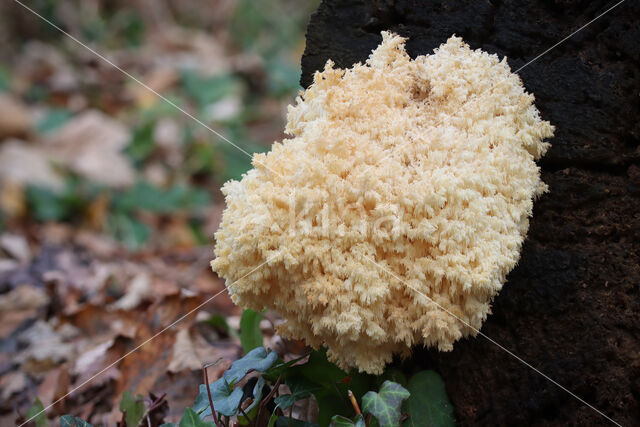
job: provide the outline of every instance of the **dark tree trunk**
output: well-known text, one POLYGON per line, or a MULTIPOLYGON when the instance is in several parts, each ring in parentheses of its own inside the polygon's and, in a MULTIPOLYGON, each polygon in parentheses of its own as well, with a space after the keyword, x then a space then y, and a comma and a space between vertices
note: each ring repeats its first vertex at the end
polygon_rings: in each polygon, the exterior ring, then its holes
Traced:
MULTIPOLYGON (((510 275, 502 292, 494 301, 493 312, 481 331, 623 425, 638 425, 640 418, 640 103, 640 1, 628 0, 519 72, 528 91, 533 93, 542 116, 557 127, 552 148, 540 163, 550 191, 537 202, 520 263, 510 275)), ((514 71, 616 3, 596 1, 403 1, 325 0, 309 22, 306 50, 302 60, 302 84, 306 87, 328 58, 343 68, 365 59, 381 40, 380 31, 388 29, 410 38, 406 48, 412 57, 430 52, 455 32, 473 47, 506 57, 514 71)), ((607 425, 604 418, 482 337, 457 342, 450 354, 416 349, 412 364, 434 367, 444 378, 461 425, 607 425)))

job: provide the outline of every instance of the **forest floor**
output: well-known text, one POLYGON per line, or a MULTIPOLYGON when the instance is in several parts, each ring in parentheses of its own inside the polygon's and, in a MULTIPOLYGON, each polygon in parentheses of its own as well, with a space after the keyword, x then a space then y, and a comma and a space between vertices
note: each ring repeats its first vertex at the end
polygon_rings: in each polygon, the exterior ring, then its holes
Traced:
MULTIPOLYGON (((12 1, 0 6, 2 56, 0 66, 0 358, 0 425, 14 425, 38 397, 45 407, 59 400, 48 413, 51 418, 70 412, 96 424, 114 425, 120 418, 119 403, 123 392, 165 394, 170 408, 166 421, 177 421, 185 406, 192 404, 202 381, 201 364, 223 358, 208 374, 214 378, 243 353, 237 333, 241 312, 224 292, 209 303, 212 296, 224 289, 224 284, 208 267, 213 254, 213 234, 218 226, 224 204, 219 188, 226 180, 240 177, 250 166, 250 158, 178 109, 182 109, 249 152, 266 151, 271 143, 282 138, 286 107, 297 94, 305 27, 314 2, 302 8, 294 2, 271 0, 257 8, 252 1, 193 2, 34 2, 29 5, 168 100, 164 100, 12 1), (150 337, 155 337, 125 359, 119 360, 150 337), (178 320, 175 325, 156 337, 157 333, 178 320)), ((265 345, 276 348, 285 344, 273 333, 272 323, 266 320, 261 325, 267 333, 265 345)))

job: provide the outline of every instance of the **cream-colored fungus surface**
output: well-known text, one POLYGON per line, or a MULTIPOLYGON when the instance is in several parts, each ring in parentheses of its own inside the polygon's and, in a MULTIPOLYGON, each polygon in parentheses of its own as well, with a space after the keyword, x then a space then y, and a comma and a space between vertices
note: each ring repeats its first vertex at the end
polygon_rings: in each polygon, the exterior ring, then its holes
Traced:
POLYGON ((227 205, 217 237, 213 269, 225 279, 234 302, 246 308, 276 310, 286 322, 278 330, 284 336, 302 339, 313 347, 328 346, 330 359, 342 367, 379 374, 395 354, 407 356, 415 345, 432 346, 447 352, 456 340, 475 332, 409 287, 417 289, 474 328, 480 329, 509 271, 516 265, 532 212, 533 199, 546 190, 535 161, 547 151, 554 127, 540 118, 532 95, 525 92, 519 77, 511 72, 506 62, 479 50, 473 51, 459 37, 452 37, 431 54, 411 60, 405 51, 403 38, 383 31, 383 41, 364 64, 357 64, 348 70, 334 69, 331 61, 289 110, 286 132, 292 137, 273 144, 270 153, 253 155, 253 168, 239 181, 228 181, 223 188, 227 205))

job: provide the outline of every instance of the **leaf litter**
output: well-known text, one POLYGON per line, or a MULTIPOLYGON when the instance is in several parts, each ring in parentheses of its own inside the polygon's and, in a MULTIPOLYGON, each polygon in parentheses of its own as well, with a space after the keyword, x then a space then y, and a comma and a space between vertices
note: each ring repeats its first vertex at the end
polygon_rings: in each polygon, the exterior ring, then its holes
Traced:
MULTIPOLYGON (((0 55, 0 236, 0 425, 22 423, 38 397, 52 419, 71 413, 61 424, 72 425, 75 416, 95 424, 116 425, 121 419, 120 403, 124 392, 143 397, 152 422, 179 421, 185 408, 193 404, 200 383, 202 364, 220 360, 207 371, 215 381, 243 354, 239 332, 241 312, 224 293, 122 360, 129 352, 224 288, 224 283, 209 268, 213 232, 218 228, 224 202, 218 187, 227 179, 236 178, 249 168, 251 160, 157 97, 16 6, 16 22, 6 29, 11 48, 0 55)), ((296 26, 275 26, 283 0, 269 0, 268 13, 256 17, 245 2, 222 1, 217 8, 173 5, 154 1, 154 13, 138 13, 132 5, 114 11, 97 2, 95 8, 74 9, 53 1, 50 17, 136 77, 250 152, 266 150, 271 141, 282 138, 283 112, 298 90, 297 78, 304 26, 315 4, 296 9, 296 26), (272 85, 284 68, 293 77, 286 87, 272 85), (252 30, 260 28, 270 36, 257 41, 252 30), (238 26, 237 22, 253 22, 254 27, 238 26)), ((264 342, 273 344, 287 358, 287 343, 273 334, 272 323, 263 321, 264 342)), ((307 350, 299 344, 293 344, 294 354, 307 350)))

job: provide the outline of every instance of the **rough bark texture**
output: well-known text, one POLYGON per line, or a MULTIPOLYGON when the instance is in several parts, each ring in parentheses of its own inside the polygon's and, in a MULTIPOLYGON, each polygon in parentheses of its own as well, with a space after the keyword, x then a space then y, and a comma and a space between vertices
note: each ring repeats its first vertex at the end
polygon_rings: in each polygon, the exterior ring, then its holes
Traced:
MULTIPOLYGON (((640 420, 640 149, 640 2, 629 0, 519 72, 527 89, 534 94, 542 116, 557 127, 552 148, 542 160, 543 178, 551 190, 535 204, 534 216, 519 265, 511 274, 481 331, 623 425, 633 425, 640 420)), ((302 84, 306 87, 328 58, 343 68, 365 59, 381 40, 380 30, 389 29, 410 38, 406 48, 412 57, 430 52, 454 33, 476 48, 507 57, 514 71, 614 4, 598 1, 403 1, 325 0, 311 19, 307 34, 307 46, 302 61, 302 84)), ((461 425, 603 425, 608 421, 483 337, 459 341, 451 353, 417 349, 412 363, 436 368, 444 378, 461 425)))

